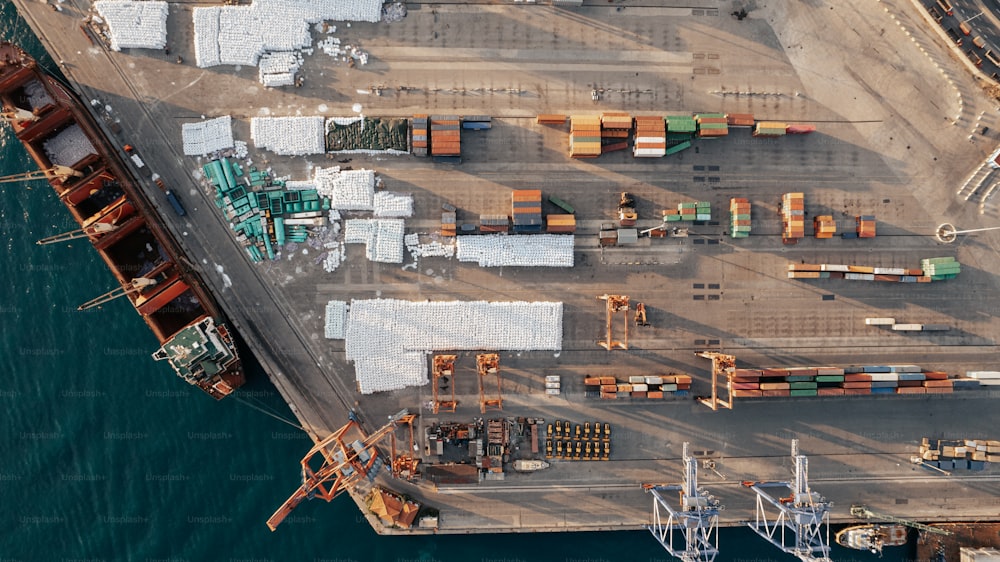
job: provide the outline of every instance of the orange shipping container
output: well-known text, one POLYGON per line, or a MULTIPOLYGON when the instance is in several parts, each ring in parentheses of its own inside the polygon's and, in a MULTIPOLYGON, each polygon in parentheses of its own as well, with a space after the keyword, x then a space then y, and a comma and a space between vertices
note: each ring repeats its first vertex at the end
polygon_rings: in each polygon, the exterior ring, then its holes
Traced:
POLYGON ((763 392, 759 390, 733 390, 733 397, 740 398, 744 398, 761 397, 763 392))
POLYGON ((845 382, 871 382, 872 379, 870 374, 860 373, 850 373, 844 375, 845 382))
POLYGON ((841 396, 845 394, 845 390, 842 388, 821 388, 817 389, 817 396, 841 396))
POLYGON ((871 389, 871 382, 850 382, 846 381, 842 384, 844 389, 871 389))
POLYGON ((616 378, 612 376, 601 376, 600 379, 602 385, 612 385, 617 384, 616 382, 616 378))

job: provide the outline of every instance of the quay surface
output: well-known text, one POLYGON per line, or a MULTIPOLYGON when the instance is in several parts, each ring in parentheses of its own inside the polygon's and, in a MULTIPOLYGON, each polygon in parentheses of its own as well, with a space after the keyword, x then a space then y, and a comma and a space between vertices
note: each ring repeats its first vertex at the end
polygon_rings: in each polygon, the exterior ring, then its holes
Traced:
MULTIPOLYGON (((988 202, 981 209, 955 194, 997 142, 977 132, 986 125, 997 131, 995 108, 911 3, 854 1, 828 6, 770 5, 737 22, 712 2, 693 8, 588 3, 582 8, 462 3, 410 4, 408 18, 396 23, 338 25, 337 36, 372 53, 369 65, 352 69, 320 53, 305 57, 303 87, 270 90, 256 83, 256 68, 194 67, 191 9, 209 3, 170 3, 168 54, 137 50, 115 53, 89 41, 79 28, 91 2, 66 0, 56 12, 42 2, 14 1, 83 99, 110 105, 124 131, 112 141, 136 146, 150 167, 181 195, 189 215, 178 219, 151 184, 145 185, 164 218, 302 425, 317 440, 346 423, 348 410, 356 407, 370 432, 403 406, 420 413, 417 435, 431 422, 479 418, 472 354, 460 354, 457 413, 433 416, 425 410, 429 387, 361 397, 340 343, 323 339, 323 307, 328 300, 352 298, 562 300, 565 306, 563 352, 501 353, 506 415, 609 422, 615 428, 611 462, 556 461, 548 470, 472 487, 385 484, 441 510, 441 533, 630 529, 649 523, 651 500, 639 483, 679 481, 681 443, 688 440, 719 472, 701 471, 702 484, 726 505, 721 524, 735 525, 752 517, 753 497, 741 481, 789 479, 788 441, 796 437, 809 460, 812 488, 834 502, 833 520, 847 522, 853 502, 912 519, 942 521, 995 518, 1000 500, 1000 471, 935 475, 908 463, 922 437, 996 438, 998 392, 984 390, 945 395, 739 401, 733 411, 713 412, 691 400, 608 403, 583 397, 583 374, 655 374, 669 369, 696 376, 692 394, 706 394, 709 363, 693 355, 711 341, 749 367, 906 363, 958 373, 992 367, 997 358, 999 239, 993 232, 941 247, 930 235, 943 221, 973 229, 999 214, 988 202), (454 168, 411 157, 350 156, 352 166, 376 169, 391 190, 415 193, 416 211, 407 231, 432 232, 442 201, 470 215, 506 212, 510 189, 539 188, 573 203, 581 220, 573 270, 492 269, 428 258, 415 270, 368 262, 359 247, 348 247, 348 262, 333 274, 324 273, 309 254, 252 265, 195 175, 201 161, 181 154, 181 123, 232 114, 236 138, 250 142, 249 117, 268 115, 352 115, 351 104, 363 103, 365 115, 493 114, 494 129, 463 135, 463 164, 454 168), (681 113, 705 110, 753 113, 765 119, 817 123, 818 134, 764 141, 737 129, 726 139, 701 141, 678 157, 644 161, 619 152, 588 162, 566 157, 567 130, 534 125, 537 113, 681 113), (691 239, 648 240, 632 248, 599 249, 596 230, 613 216, 620 190, 638 197, 640 225, 680 201, 711 200, 719 227, 697 227, 691 239), (910 268, 935 255, 956 255, 964 268, 958 279, 918 286, 784 278, 787 263, 861 263, 910 268), (843 226, 857 214, 876 214, 879 237, 873 240, 807 240, 783 247, 775 205, 785 191, 805 191, 809 214, 833 213, 843 226), (630 351, 609 352, 596 346, 605 313, 595 295, 622 293, 648 305, 651 327, 632 330, 630 351), (754 237, 739 241, 723 236, 729 197, 750 197, 754 205, 754 237), (945 334, 900 335, 863 325, 869 315, 953 325, 945 334), (547 374, 562 374, 564 396, 545 397, 542 381, 547 374), (387 89, 383 96, 356 94, 379 84, 387 89)), ((322 157, 290 158, 252 150, 254 161, 304 180, 312 167, 337 163, 322 157)), ((299 482, 270 482, 277 506, 299 482)))

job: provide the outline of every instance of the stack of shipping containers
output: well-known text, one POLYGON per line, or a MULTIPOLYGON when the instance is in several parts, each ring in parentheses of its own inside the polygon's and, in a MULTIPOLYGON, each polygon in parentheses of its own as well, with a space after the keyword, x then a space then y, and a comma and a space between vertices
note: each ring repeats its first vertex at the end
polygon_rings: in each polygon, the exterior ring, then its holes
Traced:
POLYGON ((641 398, 658 399, 687 396, 691 385, 692 377, 685 374, 670 373, 664 375, 650 376, 638 375, 630 376, 627 382, 620 382, 613 376, 585 377, 584 381, 586 397, 599 397, 603 399, 630 398, 641 398))
POLYGON ((427 115, 415 115, 411 121, 412 129, 412 135, 411 139, 412 147, 412 153, 417 156, 426 157, 428 154, 428 140, 427 115))
POLYGON ((694 221, 711 221, 711 203, 706 201, 693 202, 679 203, 676 210, 663 210, 663 222, 694 221))
POLYGON ((782 203, 781 210, 783 225, 782 238, 785 243, 794 243, 798 239, 804 237, 804 193, 785 193, 782 197, 782 203))
POLYGON ((736 238, 745 238, 750 235, 751 225, 751 206, 749 202, 746 198, 732 198, 730 203, 731 225, 731 237, 736 238))
POLYGON ((628 113, 616 112, 610 113, 603 113, 601 117, 601 124, 602 154, 619 150, 624 150, 628 148, 628 137, 631 129, 632 123, 631 117, 628 113))
POLYGON ((753 131, 752 136, 757 137, 776 137, 785 136, 787 127, 786 123, 774 122, 757 122, 753 131))
POLYGON ((697 130, 697 124, 692 116, 666 116, 667 141, 668 147, 673 147, 687 142, 690 147, 690 142, 697 130))
POLYGON ((457 215, 455 211, 446 212, 448 211, 442 213, 441 226, 441 236, 454 237, 456 234, 456 221, 457 215))
POLYGON ((832 238, 836 232, 836 224, 832 215, 821 215, 814 218, 814 233, 816 238, 823 239, 832 238))
POLYGON ((480 216, 480 232, 485 233, 506 233, 509 229, 509 217, 505 215, 484 214, 480 216))
POLYGON ((661 157, 667 154, 666 124, 663 118, 655 116, 636 116, 635 121, 635 141, 633 147, 633 157, 661 157))
POLYGON ((920 263, 924 275, 930 277, 932 281, 951 279, 955 278, 960 271, 960 265, 954 257, 939 257, 935 258, 922 259, 920 263))
POLYGON ((460 145, 460 121, 458 116, 433 116, 430 118, 431 146, 431 155, 438 157, 460 157, 461 152, 460 145))
POLYGON ((844 367, 805 367, 770 369, 736 369, 732 375, 733 397, 803 397, 882 394, 908 394, 951 393, 955 385, 945 372, 923 370, 917 365, 872 365, 844 367))
POLYGON ((512 195, 512 209, 511 216, 513 223, 513 231, 518 234, 541 233, 543 226, 541 212, 542 195, 540 190, 513 190, 512 195))
POLYGON ((876 223, 875 216, 871 215, 862 215, 856 217, 856 233, 858 238, 874 238, 876 235, 876 223))
POLYGON ((726 115, 727 123, 730 128, 736 127, 749 128, 754 126, 755 122, 753 114, 735 114, 731 113, 726 115))
POLYGON ((576 223, 575 216, 571 214, 550 214, 546 216, 547 227, 545 232, 550 233, 569 233, 571 234, 575 232, 576 223))
POLYGON ((564 125, 566 120, 566 116, 561 114, 541 114, 536 116, 536 123, 546 125, 564 125))
POLYGON ((715 138, 728 135, 728 121, 725 114, 721 113, 712 113, 708 114, 698 114, 694 117, 698 125, 697 137, 701 138, 715 138))
POLYGON ((488 115, 470 115, 462 118, 462 128, 468 130, 487 130, 492 128, 492 118, 488 115))
POLYGON ((597 158, 601 153, 601 118, 595 115, 579 116, 570 116, 571 125, 570 140, 570 158, 597 158))

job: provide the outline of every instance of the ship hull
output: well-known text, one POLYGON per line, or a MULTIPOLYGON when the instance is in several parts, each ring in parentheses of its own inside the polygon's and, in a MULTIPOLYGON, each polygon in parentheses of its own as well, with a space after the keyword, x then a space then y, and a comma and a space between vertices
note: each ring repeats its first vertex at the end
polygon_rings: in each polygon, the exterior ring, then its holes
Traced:
POLYGON ((220 309, 198 275, 187 266, 178 244, 159 222, 153 206, 142 191, 119 153, 108 140, 82 102, 54 78, 43 71, 31 57, 15 45, 0 42, 0 99, 4 112, 16 115, 7 121, 40 170, 49 170, 57 166, 73 168, 75 176, 47 175, 51 186, 123 289, 131 289, 136 278, 150 279, 155 282, 139 290, 127 291, 127 297, 162 345, 167 345, 182 331, 210 319, 216 342, 223 348, 216 358, 217 364, 202 363, 183 373, 174 366, 178 374, 216 399, 226 396, 245 382, 245 375, 232 336, 223 321, 220 309))
POLYGON ((876 552, 881 552, 882 547, 906 545, 907 539, 907 530, 905 526, 899 525, 859 525, 846 528, 836 533, 835 539, 838 544, 846 548, 876 552))

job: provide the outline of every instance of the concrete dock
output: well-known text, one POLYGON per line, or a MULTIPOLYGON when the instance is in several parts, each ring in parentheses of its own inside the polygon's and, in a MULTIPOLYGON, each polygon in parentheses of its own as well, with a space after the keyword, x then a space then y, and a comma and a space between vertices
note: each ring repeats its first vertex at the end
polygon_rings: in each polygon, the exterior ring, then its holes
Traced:
MULTIPOLYGON (((91 2, 66 0, 55 11, 43 2, 15 0, 19 10, 84 99, 108 104, 124 129, 113 141, 132 144, 183 200, 189 215, 178 219, 151 183, 145 187, 236 327, 310 436, 319 440, 346 423, 349 409, 357 409, 369 432, 402 407, 418 413, 418 437, 429 423, 479 418, 474 353, 459 353, 456 413, 431 415, 429 386, 363 396, 356 391, 353 366, 344 359, 343 342, 323 339, 323 307, 329 299, 490 300, 560 301, 564 303, 563 352, 501 352, 505 416, 608 422, 615 428, 611 461, 555 461, 550 469, 475 486, 433 486, 379 478, 387 486, 440 510, 440 533, 567 531, 638 528, 651 522, 651 498, 640 484, 679 482, 681 444, 686 441, 717 469, 701 471, 702 484, 726 505, 721 524, 733 526, 752 517, 754 496, 741 482, 790 479, 789 439, 797 438, 810 461, 811 487, 834 503, 833 520, 848 522, 851 503, 924 521, 995 519, 1000 498, 1000 469, 939 475, 910 464, 922 437, 998 439, 997 391, 983 389, 946 395, 739 400, 734 410, 714 412, 689 399, 604 401, 584 396, 583 375, 652 375, 671 370, 694 375, 693 395, 708 394, 710 363, 694 355, 702 349, 723 350, 747 368, 910 363, 951 373, 993 369, 998 354, 1000 235, 987 233, 944 246, 932 238, 937 225, 948 221, 961 228, 991 227, 999 212, 976 186, 998 181, 982 164, 996 146, 997 106, 914 4, 906 1, 769 3, 739 21, 720 3, 587 2, 580 8, 491 3, 415 3, 401 22, 337 24, 336 36, 371 53, 370 64, 353 68, 318 51, 305 57, 302 88, 266 89, 257 82, 257 68, 194 67, 191 10, 208 2, 169 3, 168 54, 156 51, 111 51, 79 31, 91 2), (348 246, 346 264, 329 274, 302 250, 279 261, 252 264, 198 178, 203 160, 182 156, 181 124, 232 114, 236 139, 247 141, 255 163, 296 179, 308 179, 311 168, 350 158, 350 167, 376 169, 388 190, 414 193, 416 210, 407 232, 434 232, 442 203, 451 203, 466 217, 509 211, 511 189, 538 189, 571 202, 579 219, 574 268, 484 268, 441 258, 423 258, 416 269, 368 262, 361 247, 348 246), (493 114, 493 129, 463 133, 461 166, 440 165, 410 156, 279 157, 250 143, 250 117, 298 115, 351 116, 356 102, 366 115, 493 114), (732 129, 728 138, 694 141, 697 148, 664 159, 634 159, 624 151, 581 162, 567 158, 568 129, 534 124, 537 113, 597 114, 603 111, 655 114, 727 111, 769 120, 817 124, 817 134, 754 140, 747 129, 732 129), (633 247, 599 248, 599 225, 614 220, 620 191, 636 196, 640 228, 658 224, 661 211, 684 201, 712 201, 715 225, 693 227, 690 238, 643 239, 633 247), (958 279, 917 285, 785 278, 788 263, 840 263, 910 268, 938 255, 955 255, 963 268, 958 279), (806 240, 783 246, 777 208, 782 192, 805 191, 808 215, 833 214, 842 232, 862 213, 877 216, 878 238, 863 240, 806 240), (624 294, 647 305, 651 326, 632 328, 629 351, 608 351, 596 346, 604 327, 603 293, 624 294), (754 206, 753 236, 738 241, 725 235, 729 198, 746 196, 754 206), (948 333, 904 334, 864 325, 865 317, 897 317, 909 322, 950 325, 948 333), (545 396, 544 376, 562 375, 562 396, 545 396)), ((300 482, 273 482, 291 493, 300 482)))

